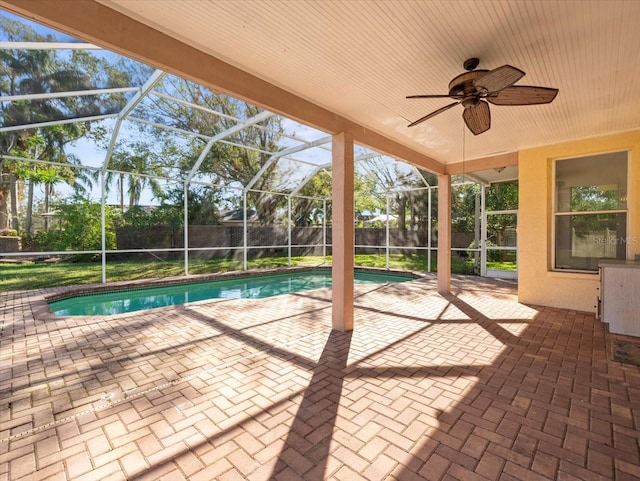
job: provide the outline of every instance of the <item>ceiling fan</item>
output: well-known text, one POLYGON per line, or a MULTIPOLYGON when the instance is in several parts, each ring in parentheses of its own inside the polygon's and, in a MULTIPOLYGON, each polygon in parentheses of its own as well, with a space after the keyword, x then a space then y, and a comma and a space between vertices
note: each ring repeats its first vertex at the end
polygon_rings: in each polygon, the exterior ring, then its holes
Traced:
POLYGON ((515 106, 544 104, 552 102, 558 93, 558 89, 546 87, 513 85, 525 75, 523 71, 507 64, 492 70, 475 70, 479 64, 479 58, 469 58, 463 64, 466 72, 455 77, 449 84, 449 93, 440 95, 415 95, 407 96, 408 99, 441 98, 451 98, 457 101, 436 110, 412 123, 407 127, 413 127, 459 104, 464 106, 463 118, 468 128, 475 135, 485 132, 491 127, 490 111, 488 102, 497 105, 515 106))

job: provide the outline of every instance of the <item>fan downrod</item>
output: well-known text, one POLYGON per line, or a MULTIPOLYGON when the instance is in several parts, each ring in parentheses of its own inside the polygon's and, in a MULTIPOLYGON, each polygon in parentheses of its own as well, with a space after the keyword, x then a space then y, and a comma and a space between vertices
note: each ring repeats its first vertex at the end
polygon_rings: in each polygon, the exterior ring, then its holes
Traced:
POLYGON ((463 64, 464 69, 468 71, 473 71, 478 66, 480 62, 478 58, 470 58, 466 60, 465 60, 463 64))

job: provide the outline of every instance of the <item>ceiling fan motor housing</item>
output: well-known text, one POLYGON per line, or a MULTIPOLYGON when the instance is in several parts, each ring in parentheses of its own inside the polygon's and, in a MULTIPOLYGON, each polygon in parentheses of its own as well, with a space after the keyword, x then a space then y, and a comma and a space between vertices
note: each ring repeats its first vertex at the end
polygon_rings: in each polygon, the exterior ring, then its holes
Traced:
POLYGON ((449 84, 449 96, 461 96, 465 98, 473 96, 473 97, 477 97, 480 93, 473 82, 478 78, 486 74, 489 70, 474 70, 474 71, 462 73, 454 78, 449 84))

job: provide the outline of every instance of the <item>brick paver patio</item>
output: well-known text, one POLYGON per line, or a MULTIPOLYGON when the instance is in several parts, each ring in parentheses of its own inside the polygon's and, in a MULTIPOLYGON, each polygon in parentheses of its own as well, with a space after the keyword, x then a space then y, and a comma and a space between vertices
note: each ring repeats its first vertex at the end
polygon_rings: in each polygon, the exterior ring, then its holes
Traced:
POLYGON ((549 480, 640 480, 640 368, 611 360, 603 327, 592 314, 517 304, 513 284, 469 278, 454 278, 455 295, 438 296, 433 277, 398 285, 357 287, 354 333, 331 332, 330 290, 326 289, 260 300, 221 300, 102 318, 56 318, 49 314, 42 298, 55 290, 0 294, 1 345, 0 412, 0 480, 52 479, 97 480, 133 479, 246 480, 549 480))

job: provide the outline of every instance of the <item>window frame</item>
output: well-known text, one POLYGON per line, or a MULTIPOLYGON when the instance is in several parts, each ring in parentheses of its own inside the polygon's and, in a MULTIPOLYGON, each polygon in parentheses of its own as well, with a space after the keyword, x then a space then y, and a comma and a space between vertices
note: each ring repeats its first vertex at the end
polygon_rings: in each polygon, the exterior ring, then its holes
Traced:
MULTIPOLYGON (((576 211, 558 212, 558 206, 557 183, 557 164, 559 162, 610 154, 623 153, 626 155, 626 194, 628 197, 629 188, 630 151, 627 149, 615 149, 617 150, 606 151, 558 158, 552 159, 552 185, 551 192, 552 200, 551 204, 552 210, 550 220, 551 224, 550 263, 550 271, 558 273, 573 273, 595 275, 599 275, 598 270, 563 268, 556 267, 557 234, 556 229, 557 221, 558 217, 564 216, 587 215, 610 214, 625 214, 625 238, 628 238, 629 228, 628 220, 629 204, 627 200, 626 208, 622 209, 587 211, 576 211)), ((629 254, 629 245, 625 242, 625 259, 627 259, 629 254)))

